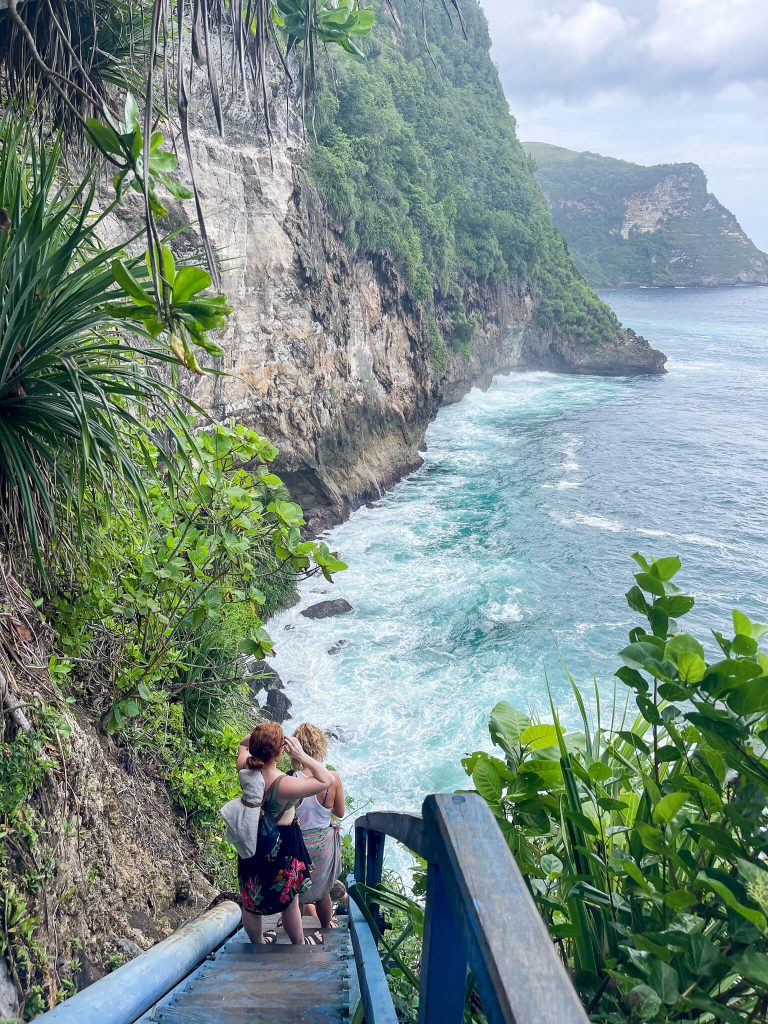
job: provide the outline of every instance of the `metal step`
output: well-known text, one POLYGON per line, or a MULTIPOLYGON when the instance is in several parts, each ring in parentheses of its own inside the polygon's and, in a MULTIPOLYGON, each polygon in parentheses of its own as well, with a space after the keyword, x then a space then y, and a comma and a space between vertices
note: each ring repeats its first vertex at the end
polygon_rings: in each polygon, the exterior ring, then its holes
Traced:
POLYGON ((325 943, 320 946, 292 945, 282 929, 278 929, 278 943, 269 945, 251 944, 241 931, 226 943, 199 971, 156 1007, 152 1019, 159 1024, 273 1024, 281 1019, 288 1024, 345 1024, 349 1016, 349 994, 352 950, 346 919, 338 929, 320 930, 316 918, 304 918, 305 935, 321 931, 325 943))

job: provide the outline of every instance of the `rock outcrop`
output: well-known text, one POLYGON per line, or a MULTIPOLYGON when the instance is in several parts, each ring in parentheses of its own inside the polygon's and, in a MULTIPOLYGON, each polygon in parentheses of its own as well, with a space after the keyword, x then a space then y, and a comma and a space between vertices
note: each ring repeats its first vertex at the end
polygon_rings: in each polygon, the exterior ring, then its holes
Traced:
MULTIPOLYGON (((350 509, 374 497, 421 464, 420 450, 426 429, 442 403, 456 401, 474 385, 486 386, 495 373, 534 368, 581 373, 619 374, 663 372, 665 357, 629 332, 617 331, 614 343, 589 351, 535 325, 535 300, 526 289, 476 287, 469 296, 468 309, 478 326, 468 357, 448 348, 441 363, 432 357, 425 314, 410 297, 392 264, 383 257, 362 258, 352 253, 304 173, 305 143, 299 131, 282 124, 283 139, 270 147, 254 143, 253 132, 241 120, 222 141, 203 125, 195 137, 196 171, 209 232, 226 265, 225 285, 235 310, 222 340, 224 377, 201 379, 195 397, 219 416, 233 416, 261 431, 280 447, 279 469, 316 528, 344 517, 350 509)), ((195 232, 187 232, 187 245, 196 246, 195 232)))
POLYGON ((706 175, 693 163, 642 166, 588 152, 580 153, 541 143, 525 143, 525 147, 536 162, 536 176, 546 196, 554 222, 564 234, 577 264, 594 286, 707 286, 768 284, 768 256, 759 251, 740 226, 735 216, 708 191, 706 175))

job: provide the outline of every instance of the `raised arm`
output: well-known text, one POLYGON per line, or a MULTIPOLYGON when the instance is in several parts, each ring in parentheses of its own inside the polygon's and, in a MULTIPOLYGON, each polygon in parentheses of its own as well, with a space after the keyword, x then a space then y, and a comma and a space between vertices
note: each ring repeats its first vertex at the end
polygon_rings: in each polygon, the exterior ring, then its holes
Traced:
POLYGON ((288 736, 285 741, 287 751, 291 757, 300 762, 303 770, 310 777, 300 778, 293 776, 285 776, 280 783, 280 794, 284 797, 302 797, 315 795, 334 784, 333 774, 319 762, 309 756, 303 749, 299 741, 294 737, 288 736))
POLYGON ((249 755, 249 750, 250 734, 242 739, 239 744, 238 749, 236 765, 236 769, 239 771, 247 767, 247 759, 249 755))
POLYGON ((338 772, 333 772, 334 782, 334 796, 332 808, 332 814, 338 818, 343 818, 345 811, 345 801, 342 781, 338 772))

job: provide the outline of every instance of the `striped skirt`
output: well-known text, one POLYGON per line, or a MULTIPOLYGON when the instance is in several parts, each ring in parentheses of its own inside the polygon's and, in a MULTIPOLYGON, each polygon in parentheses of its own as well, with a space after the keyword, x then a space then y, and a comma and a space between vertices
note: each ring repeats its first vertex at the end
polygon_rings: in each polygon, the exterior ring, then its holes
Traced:
POLYGON ((303 838, 312 861, 311 886, 299 894, 301 904, 314 903, 330 894, 331 888, 341 872, 341 847, 340 832, 338 827, 331 826, 326 828, 315 828, 303 832, 303 838))

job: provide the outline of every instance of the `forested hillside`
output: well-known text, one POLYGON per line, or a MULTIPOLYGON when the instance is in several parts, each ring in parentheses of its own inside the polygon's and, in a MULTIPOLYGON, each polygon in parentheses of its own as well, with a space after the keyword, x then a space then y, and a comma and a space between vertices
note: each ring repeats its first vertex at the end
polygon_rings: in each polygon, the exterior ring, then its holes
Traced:
POLYGON ((587 152, 580 153, 541 143, 524 144, 535 163, 535 174, 548 200, 554 222, 565 235, 577 264, 593 286, 768 284, 768 258, 755 247, 732 214, 708 191, 706 176, 696 164, 639 165, 587 152))
POLYGON ((512 281, 531 288, 537 301, 536 319, 541 326, 556 328, 586 346, 594 346, 616 334, 615 315, 587 288, 549 217, 543 197, 533 177, 490 54, 490 38, 483 10, 474 3, 463 5, 466 39, 456 18, 449 18, 439 0, 426 0, 429 49, 425 47, 420 5, 401 5, 402 29, 395 29, 384 0, 375 0, 376 25, 364 45, 366 60, 343 54, 322 68, 322 86, 313 123, 312 176, 352 242, 362 252, 388 254, 399 265, 415 298, 428 305, 437 300, 450 314, 449 340, 461 347, 472 335, 463 300, 467 284, 512 281))

